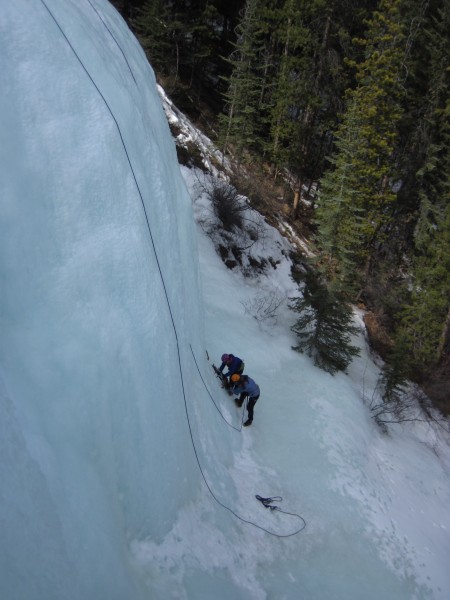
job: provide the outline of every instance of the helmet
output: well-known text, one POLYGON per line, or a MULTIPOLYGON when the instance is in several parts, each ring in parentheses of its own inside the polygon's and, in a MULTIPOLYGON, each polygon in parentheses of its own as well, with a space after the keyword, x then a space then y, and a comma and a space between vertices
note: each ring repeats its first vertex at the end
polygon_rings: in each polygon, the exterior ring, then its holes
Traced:
POLYGON ((222 362, 228 362, 228 361, 230 357, 231 356, 227 354, 223 354, 221 357, 222 362))
POLYGON ((233 383, 240 381, 241 377, 238 373, 231 375, 231 378, 230 378, 233 383))

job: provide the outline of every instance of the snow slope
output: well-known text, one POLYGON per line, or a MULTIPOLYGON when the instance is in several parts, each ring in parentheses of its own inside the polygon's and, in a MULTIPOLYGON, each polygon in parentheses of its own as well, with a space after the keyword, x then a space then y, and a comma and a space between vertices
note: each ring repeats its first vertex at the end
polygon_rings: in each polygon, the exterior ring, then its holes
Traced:
POLYGON ((379 371, 368 354, 363 335, 356 340, 362 351, 346 375, 331 376, 315 368, 309 358, 291 351, 293 316, 285 299, 298 291, 290 278, 289 244, 268 226, 263 241, 251 251, 277 264, 253 279, 224 266, 197 220, 209 209, 207 197, 197 195, 198 175, 177 165, 174 145, 151 70, 142 51, 116 11, 104 0, 17 0, 2 7, 0 25, 2 196, 0 203, 0 482, 0 598, 7 600, 118 599, 360 599, 448 599, 450 592, 448 573, 450 480, 447 436, 420 423, 396 426, 386 436, 377 429, 362 399, 371 395, 379 371), (245 359, 247 371, 262 387, 252 427, 241 431, 242 414, 219 386, 211 367, 223 352, 233 352, 245 359), (259 299, 273 293, 283 300, 272 322, 260 322, 252 316, 259 299), (289 514, 266 509, 254 496, 283 496, 277 505, 289 514))

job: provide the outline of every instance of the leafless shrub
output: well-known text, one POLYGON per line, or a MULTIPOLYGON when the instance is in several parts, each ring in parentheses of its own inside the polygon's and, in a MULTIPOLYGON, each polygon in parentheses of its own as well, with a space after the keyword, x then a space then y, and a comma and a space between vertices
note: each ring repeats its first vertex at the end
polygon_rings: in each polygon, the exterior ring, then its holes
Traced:
POLYGON ((365 396, 364 387, 363 390, 363 398, 372 413, 372 417, 384 432, 388 432, 388 425, 409 422, 423 422, 449 433, 449 423, 447 419, 443 418, 433 409, 427 396, 418 386, 411 384, 393 394, 388 395, 384 394, 383 379, 381 375, 369 401, 365 396))
POLYGON ((250 300, 242 303, 246 312, 258 321, 259 324, 263 323, 272 327, 276 325, 278 308, 284 302, 285 298, 279 291, 272 291, 270 292, 260 292, 257 296, 250 300))
POLYGON ((214 212, 217 217, 226 231, 232 231, 234 227, 241 229, 243 228, 243 215, 249 208, 248 204, 235 188, 228 183, 220 180, 215 180, 213 185, 209 192, 210 199, 211 199, 214 212))
POLYGON ((209 218, 204 216, 202 220, 211 234, 215 231, 220 230, 224 232, 224 237, 228 237, 231 232, 235 233, 244 227, 244 213, 250 210, 249 204, 243 196, 239 194, 235 187, 230 184, 227 180, 220 179, 211 175, 205 175, 202 177, 197 177, 197 201, 203 196, 209 199, 211 203, 211 213, 209 218))
POLYGON ((267 235, 267 231, 264 218, 252 209, 246 197, 242 196, 233 185, 226 181, 211 175, 198 178, 197 191, 197 201, 207 198, 210 202, 208 207, 205 206, 203 212, 198 208, 196 219, 204 231, 212 240, 224 263, 231 269, 238 267, 245 276, 251 277, 264 271, 269 264, 267 260, 254 257, 249 251, 255 244, 260 243, 263 250, 267 235))

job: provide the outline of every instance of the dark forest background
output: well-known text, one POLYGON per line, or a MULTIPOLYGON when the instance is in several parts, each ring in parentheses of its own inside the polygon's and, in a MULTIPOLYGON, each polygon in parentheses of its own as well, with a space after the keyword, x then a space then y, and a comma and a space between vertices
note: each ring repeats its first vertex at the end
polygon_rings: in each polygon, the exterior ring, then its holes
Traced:
MULTIPOLYGON (((235 183, 264 211, 279 210, 274 198, 282 198, 285 218, 313 243, 317 257, 302 284, 307 293, 301 306, 294 307, 301 315, 314 309, 317 323, 322 313, 347 324, 349 303, 360 303, 366 310, 366 323, 372 345, 386 362, 383 379, 385 402, 397 399, 408 379, 419 384, 443 413, 450 412, 450 0, 134 0, 112 0, 140 41, 162 85, 178 107, 215 141, 235 166, 235 183)), ((299 351, 316 343, 311 336, 311 320, 302 328, 302 315, 298 322, 299 351)), ((345 356, 338 369, 347 365, 345 356)))

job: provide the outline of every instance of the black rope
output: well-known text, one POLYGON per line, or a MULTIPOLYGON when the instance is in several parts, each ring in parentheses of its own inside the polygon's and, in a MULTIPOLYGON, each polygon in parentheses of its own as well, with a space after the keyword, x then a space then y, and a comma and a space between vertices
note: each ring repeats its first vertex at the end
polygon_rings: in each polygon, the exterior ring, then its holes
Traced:
POLYGON ((179 372, 186 415, 191 441, 197 463, 204 482, 213 499, 223 508, 227 510, 242 522, 249 524, 273 536, 283 538, 295 535, 304 529, 305 525, 296 531, 289 534, 279 534, 272 532, 257 524, 240 516, 217 498, 207 481, 203 471, 194 441, 187 404, 181 360, 179 340, 166 286, 159 260, 142 194, 128 153, 126 145, 117 120, 107 101, 74 48, 54 15, 47 5, 45 0, 41 1, 63 36, 83 69, 102 99, 116 126, 123 146, 126 157, 138 191, 143 209, 156 262, 164 292, 175 338, 177 352, 179 372))
POLYGON ((87 0, 91 6, 94 11, 95 11, 105 27, 110 34, 122 54, 123 57, 126 63, 136 85, 137 87, 137 83, 130 65, 122 48, 118 42, 116 38, 110 29, 100 13, 90 0, 87 0))

